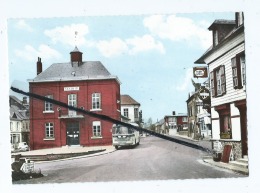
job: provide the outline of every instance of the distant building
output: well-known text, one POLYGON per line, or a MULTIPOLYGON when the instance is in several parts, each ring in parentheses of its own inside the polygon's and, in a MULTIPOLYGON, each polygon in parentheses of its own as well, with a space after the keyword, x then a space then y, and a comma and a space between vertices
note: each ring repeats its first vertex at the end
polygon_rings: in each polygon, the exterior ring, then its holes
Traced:
POLYGON ((163 119, 160 120, 155 123, 155 132, 162 134, 168 134, 168 130, 166 129, 165 120, 163 119))
POLYGON ((27 144, 29 144, 30 138, 30 128, 29 111, 28 106, 27 97, 24 97, 22 102, 17 97, 13 96, 9 96, 10 108, 9 107, 10 115, 10 141, 14 148, 17 148, 19 143, 22 142, 27 142, 27 144))
POLYGON ((174 135, 178 133, 182 135, 188 135, 186 134, 188 127, 188 119, 187 114, 177 114, 176 116, 174 112, 174 115, 168 115, 164 117, 165 123, 166 126, 168 131, 169 135, 174 135))
MULTIPOLYGON (((112 76, 100 61, 82 61, 82 54, 77 47, 70 53, 70 62, 55 63, 42 72, 42 66, 41 59, 38 57, 37 66, 37 76, 33 79, 29 81, 30 92, 44 96, 67 104, 76 107, 90 111, 99 114, 103 114, 117 120, 121 120, 120 111, 120 81, 116 76, 112 76)), ((31 98, 30 101, 30 140, 30 145, 31 149, 38 149, 77 145, 80 146, 91 146, 108 145, 112 144, 112 127, 113 123, 96 118, 44 101, 31 98)))
POLYGON ((207 100, 203 101, 200 97, 202 89, 207 89, 208 93, 209 92, 208 81, 204 82, 203 84, 199 83, 195 83, 192 79, 192 81, 195 88, 195 91, 189 93, 188 100, 186 101, 187 103, 188 119, 188 136, 192 138, 197 139, 207 138, 207 139, 211 138, 212 133, 211 130, 211 119, 210 108, 207 106, 210 105, 210 100, 208 95, 207 100))
POLYGON ((139 102, 138 102, 130 96, 128 95, 121 95, 120 99, 121 105, 121 107, 122 121, 131 122, 139 123, 140 119, 139 121, 140 106, 141 106, 139 102))
POLYGON ((198 64, 207 64, 208 66, 210 76, 211 102, 212 130, 212 141, 219 141, 223 147, 228 144, 232 146, 232 152, 235 159, 243 157, 248 155, 247 124, 246 75, 245 48, 244 21, 244 14, 241 12, 235 14, 236 18, 235 20, 215 20, 208 29, 212 32, 212 47, 203 54, 195 63, 198 64))

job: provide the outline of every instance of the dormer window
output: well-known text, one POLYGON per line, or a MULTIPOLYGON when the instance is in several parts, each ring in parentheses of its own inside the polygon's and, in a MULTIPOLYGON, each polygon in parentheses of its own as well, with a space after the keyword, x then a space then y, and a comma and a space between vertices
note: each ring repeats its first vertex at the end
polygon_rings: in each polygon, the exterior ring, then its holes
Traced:
POLYGON ((218 31, 216 29, 214 32, 214 40, 213 38, 214 43, 213 41, 214 46, 218 45, 219 41, 218 43, 218 31))

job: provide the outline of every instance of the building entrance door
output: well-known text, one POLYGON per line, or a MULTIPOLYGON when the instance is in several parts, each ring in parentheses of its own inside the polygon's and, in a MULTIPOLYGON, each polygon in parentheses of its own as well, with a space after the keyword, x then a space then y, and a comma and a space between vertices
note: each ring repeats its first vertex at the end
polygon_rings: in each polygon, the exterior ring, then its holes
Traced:
POLYGON ((79 145, 79 122, 69 122, 66 127, 68 128, 66 128, 67 132, 67 145, 79 145))

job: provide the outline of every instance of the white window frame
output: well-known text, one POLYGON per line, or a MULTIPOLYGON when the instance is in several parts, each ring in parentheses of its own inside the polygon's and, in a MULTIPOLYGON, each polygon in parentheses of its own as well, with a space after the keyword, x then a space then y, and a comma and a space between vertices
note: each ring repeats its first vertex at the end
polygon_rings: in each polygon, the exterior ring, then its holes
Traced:
POLYGON ((92 124, 92 132, 93 138, 102 138, 101 126, 101 122, 99 121, 93 121, 92 124))
POLYGON ((182 117, 182 122, 188 122, 188 118, 186 117, 182 117))
POLYGON ((129 109, 128 108, 124 108, 123 111, 124 116, 128 118, 129 116, 129 109))
POLYGON ((245 56, 241 56, 240 59, 241 74, 241 81, 243 86, 246 85, 246 67, 245 60, 245 56))
MULTIPOLYGON (((44 113, 53 113, 54 112, 53 108, 53 104, 47 101, 45 101, 44 108, 43 114, 44 113)), ((53 99, 53 95, 47 95, 44 97, 48 98, 53 99)))
POLYGON ((48 139, 54 139, 55 135, 54 134, 54 123, 50 122, 46 122, 48 123, 45 123, 45 138, 48 139))
MULTIPOLYGON (((68 97, 68 105, 70 106, 77 107, 77 94, 69 94, 68 97)), ((77 114, 77 112, 73 110, 68 109, 68 115, 71 116, 76 116, 77 114)))
POLYGON ((92 96, 92 110, 101 110, 101 93, 93 93, 92 96))
POLYGON ((134 108, 134 117, 136 120, 139 116, 138 112, 138 108, 134 108))

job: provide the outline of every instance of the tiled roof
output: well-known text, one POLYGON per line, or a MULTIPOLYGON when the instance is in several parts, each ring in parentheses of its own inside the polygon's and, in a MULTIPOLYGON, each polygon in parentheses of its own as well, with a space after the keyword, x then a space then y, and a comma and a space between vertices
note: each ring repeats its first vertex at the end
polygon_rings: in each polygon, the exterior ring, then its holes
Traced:
POLYGON ((121 100, 120 98, 121 102, 121 105, 140 105, 140 103, 139 103, 133 99, 133 98, 128 95, 121 95, 121 100))
POLYGON ((117 77, 116 76, 112 76, 109 72, 100 61, 85 61, 87 62, 82 62, 82 64, 78 66, 79 65, 74 65, 72 66, 71 62, 65 63, 55 63, 53 64, 48 68, 37 76, 32 80, 29 80, 29 82, 34 82, 55 81, 59 81, 78 80, 99 79, 117 79, 117 77))

